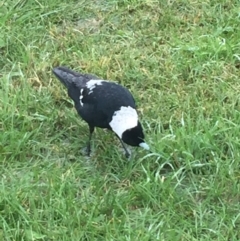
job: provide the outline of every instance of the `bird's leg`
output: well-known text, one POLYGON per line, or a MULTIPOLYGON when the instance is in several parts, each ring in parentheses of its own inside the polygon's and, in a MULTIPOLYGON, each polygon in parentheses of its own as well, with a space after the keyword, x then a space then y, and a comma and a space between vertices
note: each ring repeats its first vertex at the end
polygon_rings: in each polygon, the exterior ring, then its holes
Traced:
POLYGON ((128 158, 130 157, 130 153, 129 152, 125 146, 122 140, 122 139, 117 136, 121 143, 125 152, 125 157, 128 158))
POLYGON ((94 131, 94 126, 90 126, 89 124, 89 138, 86 150, 87 151, 87 155, 90 156, 91 150, 91 141, 92 135, 94 131))

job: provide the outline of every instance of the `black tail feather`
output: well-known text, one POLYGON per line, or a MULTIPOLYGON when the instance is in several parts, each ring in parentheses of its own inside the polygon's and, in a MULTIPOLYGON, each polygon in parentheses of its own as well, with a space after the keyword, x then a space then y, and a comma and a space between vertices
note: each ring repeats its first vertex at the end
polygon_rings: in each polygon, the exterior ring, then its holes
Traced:
POLYGON ((79 87, 83 87, 86 83, 88 81, 92 79, 99 79, 99 78, 91 74, 82 74, 74 71, 66 67, 62 66, 58 67, 56 67, 52 70, 54 74, 61 82, 67 88, 69 88, 72 83, 74 83, 79 87))

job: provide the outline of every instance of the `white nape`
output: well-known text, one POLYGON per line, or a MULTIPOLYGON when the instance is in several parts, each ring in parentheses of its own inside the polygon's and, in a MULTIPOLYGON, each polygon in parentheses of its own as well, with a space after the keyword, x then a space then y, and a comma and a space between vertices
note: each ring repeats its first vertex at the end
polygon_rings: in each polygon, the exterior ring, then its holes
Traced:
POLYGON ((119 138, 122 138, 122 134, 127 130, 136 127, 138 124, 138 117, 137 113, 135 109, 129 106, 127 107, 123 106, 120 108, 121 109, 114 112, 111 122, 109 124, 113 131, 117 134, 119 138))

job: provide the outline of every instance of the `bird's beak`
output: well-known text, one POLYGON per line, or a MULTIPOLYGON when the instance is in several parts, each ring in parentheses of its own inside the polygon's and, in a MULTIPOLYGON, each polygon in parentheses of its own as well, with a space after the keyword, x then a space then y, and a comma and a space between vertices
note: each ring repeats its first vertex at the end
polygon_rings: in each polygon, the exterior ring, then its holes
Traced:
POLYGON ((144 142, 143 142, 138 145, 146 150, 150 150, 150 149, 149 145, 144 142))

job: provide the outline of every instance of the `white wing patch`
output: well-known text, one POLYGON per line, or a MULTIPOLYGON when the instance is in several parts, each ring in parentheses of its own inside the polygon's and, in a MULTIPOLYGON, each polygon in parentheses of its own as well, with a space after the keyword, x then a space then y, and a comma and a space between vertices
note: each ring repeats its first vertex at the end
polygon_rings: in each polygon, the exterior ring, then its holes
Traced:
POLYGON ((98 85, 102 85, 103 82, 107 82, 103 80, 91 80, 86 83, 86 87, 90 90, 88 94, 89 94, 93 93, 93 89, 98 85))
POLYGON ((83 93, 82 95, 84 89, 82 89, 84 88, 80 89, 80 94, 79 98, 81 106, 83 106, 83 102, 82 101, 83 97, 83 93))
POLYGON ((111 122, 109 124, 113 131, 117 134, 119 138, 123 138, 122 137, 123 132, 127 130, 137 126, 138 122, 138 117, 137 113, 135 109, 129 106, 128 107, 122 106, 120 109, 120 110, 114 112, 111 122))

